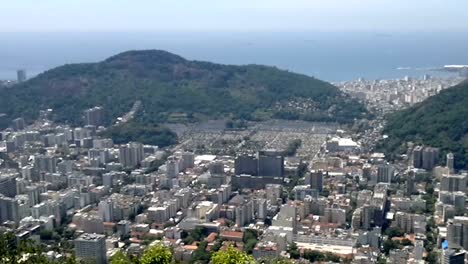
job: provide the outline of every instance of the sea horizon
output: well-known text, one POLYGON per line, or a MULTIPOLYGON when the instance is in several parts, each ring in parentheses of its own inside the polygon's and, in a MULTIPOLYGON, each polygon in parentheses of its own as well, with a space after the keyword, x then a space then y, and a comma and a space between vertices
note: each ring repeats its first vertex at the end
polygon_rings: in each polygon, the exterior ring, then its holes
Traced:
POLYGON ((457 32, 441 32, 437 33, 417 32, 290 32, 192 32, 77 32, 73 33, 57 32, 14 33, 10 32, 0 34, 0 79, 16 79, 16 70, 25 69, 29 78, 45 71, 65 64, 95 62, 101 61, 110 56, 129 50, 156 49, 165 50, 191 60, 199 60, 225 64, 243 65, 248 64, 260 64, 277 67, 281 69, 308 75, 330 82, 354 80, 359 78, 372 79, 395 79, 407 76, 420 78, 426 74, 434 76, 447 76, 447 73, 429 70, 451 64, 468 64, 468 54, 464 51, 468 43, 468 35, 457 32))

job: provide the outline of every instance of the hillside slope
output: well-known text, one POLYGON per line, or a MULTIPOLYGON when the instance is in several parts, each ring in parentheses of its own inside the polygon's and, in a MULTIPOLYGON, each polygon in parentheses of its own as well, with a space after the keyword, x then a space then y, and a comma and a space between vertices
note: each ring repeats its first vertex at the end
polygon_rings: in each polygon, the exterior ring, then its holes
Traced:
POLYGON ((381 146, 389 152, 397 152, 405 142, 410 141, 417 143, 441 148, 443 155, 450 151, 455 153, 455 167, 468 169, 468 82, 466 81, 458 85, 447 89, 439 94, 429 98, 423 102, 412 107, 395 113, 390 116, 384 131, 390 137, 381 146))
POLYGON ((5 113, 11 119, 21 116, 31 119, 37 116, 40 109, 53 108, 55 121, 79 124, 82 120, 82 110, 98 105, 103 106, 110 121, 128 111, 136 100, 142 101, 143 111, 139 116, 139 120, 151 123, 174 121, 194 121, 206 118, 232 117, 245 119, 276 118, 301 119, 315 121, 349 122, 361 116, 365 110, 363 106, 342 93, 335 87, 328 83, 303 75, 297 74, 271 67, 255 65, 239 66, 225 65, 196 61, 190 61, 168 52, 156 50, 128 51, 109 58, 101 62, 65 65, 48 71, 28 81, 0 91, 0 113, 5 113))

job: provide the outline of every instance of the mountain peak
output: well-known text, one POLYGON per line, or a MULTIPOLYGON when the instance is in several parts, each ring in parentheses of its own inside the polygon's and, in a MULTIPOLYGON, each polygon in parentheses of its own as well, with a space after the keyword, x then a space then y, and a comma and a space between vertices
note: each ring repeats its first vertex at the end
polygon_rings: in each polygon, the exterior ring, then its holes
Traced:
POLYGON ((297 74, 271 67, 222 65, 207 62, 189 61, 177 55, 161 50, 126 51, 98 63, 72 64, 55 68, 22 84, 20 89, 12 88, 0 98, 0 112, 6 113, 10 120, 20 116, 30 120, 36 117, 40 110, 50 108, 54 109, 53 121, 78 124, 82 122, 82 114, 85 109, 98 105, 105 109, 109 124, 118 117, 127 113, 135 101, 141 101, 142 109, 138 118, 148 124, 171 122, 191 122, 208 119, 219 119, 229 117, 255 120, 272 118, 297 119, 325 122, 348 122, 365 114, 364 106, 355 101, 351 100, 332 85, 305 75, 297 74), (310 110, 292 106, 287 102, 302 100, 304 98, 310 103, 310 110))
POLYGON ((160 50, 129 50, 131 51, 126 51, 113 56, 105 60, 104 63, 108 63, 123 62, 127 63, 132 62, 153 63, 162 64, 175 64, 182 63, 186 61, 183 57, 177 55, 166 51, 160 50))

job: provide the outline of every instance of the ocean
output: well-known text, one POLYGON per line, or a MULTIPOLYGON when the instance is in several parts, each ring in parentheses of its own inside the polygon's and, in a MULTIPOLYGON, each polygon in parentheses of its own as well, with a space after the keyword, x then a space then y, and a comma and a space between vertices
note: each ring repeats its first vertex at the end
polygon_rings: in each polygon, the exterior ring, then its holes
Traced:
POLYGON ((16 69, 26 69, 28 77, 63 64, 100 61, 108 57, 127 50, 146 49, 157 49, 166 50, 192 60, 200 60, 226 64, 264 64, 295 72, 306 74, 321 79, 333 82, 351 80, 359 78, 372 79, 388 79, 401 78, 405 76, 420 77, 425 74, 444 75, 429 69, 449 64, 468 64, 468 33, 404 33, 338 32, 329 33, 321 32, 296 32, 292 33, 270 32, 175 32, 89 33, 80 33, 0 33, 0 79, 16 79, 16 69))

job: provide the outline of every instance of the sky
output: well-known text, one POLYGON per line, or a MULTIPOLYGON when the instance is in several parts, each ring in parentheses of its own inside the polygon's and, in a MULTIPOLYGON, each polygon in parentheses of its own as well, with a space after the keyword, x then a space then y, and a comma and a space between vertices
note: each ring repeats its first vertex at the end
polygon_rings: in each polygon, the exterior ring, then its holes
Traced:
POLYGON ((464 0, 0 0, 0 32, 87 32, 170 31, 327 31, 375 31, 404 32, 419 31, 429 32, 440 31, 463 32, 468 30, 468 1, 464 0))

